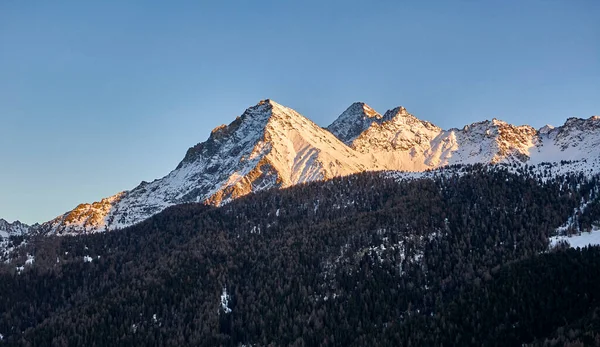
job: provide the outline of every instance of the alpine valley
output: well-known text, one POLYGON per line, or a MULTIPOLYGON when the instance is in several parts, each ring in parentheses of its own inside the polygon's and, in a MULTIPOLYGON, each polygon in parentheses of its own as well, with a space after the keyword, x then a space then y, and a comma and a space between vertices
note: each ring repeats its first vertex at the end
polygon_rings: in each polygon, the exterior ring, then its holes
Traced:
POLYGON ((52 220, 32 226, 0 220, 0 345, 29 346, 220 346, 377 346, 559 346, 600 345, 600 248, 592 246, 600 243, 600 117, 568 118, 562 126, 537 129, 493 119, 445 130, 398 107, 381 114, 362 102, 352 104, 328 127, 322 128, 294 110, 265 99, 228 124, 215 128, 206 141, 191 147, 177 167, 166 176, 93 203, 84 203, 52 220))

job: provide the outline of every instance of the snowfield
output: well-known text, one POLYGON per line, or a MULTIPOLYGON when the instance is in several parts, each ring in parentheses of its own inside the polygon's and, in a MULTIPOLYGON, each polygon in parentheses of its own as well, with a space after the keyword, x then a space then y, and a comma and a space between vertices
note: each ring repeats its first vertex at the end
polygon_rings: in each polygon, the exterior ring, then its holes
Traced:
POLYGON ((560 241, 564 241, 569 243, 570 247, 576 248, 581 247, 600 245, 600 228, 595 228, 590 232, 582 232, 578 234, 570 236, 557 236, 550 238, 550 243, 551 247, 557 245, 560 241))

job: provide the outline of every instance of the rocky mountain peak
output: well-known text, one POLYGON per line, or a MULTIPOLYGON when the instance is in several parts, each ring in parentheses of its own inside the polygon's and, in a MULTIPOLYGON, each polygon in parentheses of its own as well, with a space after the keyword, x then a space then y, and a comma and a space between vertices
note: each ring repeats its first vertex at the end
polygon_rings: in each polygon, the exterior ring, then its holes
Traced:
POLYGON ((555 127, 551 125, 547 124, 546 125, 539 129, 538 132, 541 134, 547 134, 551 132, 555 127))
POLYGON ((399 106, 385 112, 383 116, 384 121, 388 121, 393 119, 395 118, 399 118, 401 119, 407 117, 417 118, 408 113, 408 111, 403 106, 399 106))
POLYGON ((383 127, 398 130, 401 128, 407 131, 418 132, 420 128, 425 128, 434 131, 442 130, 430 122, 422 120, 409 113, 403 106, 399 106, 390 110, 386 111, 383 117, 383 121, 380 125, 383 127))
POLYGON ((377 112, 364 102, 355 102, 346 109, 332 124, 327 127, 328 130, 344 143, 349 144, 364 131, 370 127, 374 123, 380 123, 383 121, 383 117, 377 112))
POLYGON ((249 142, 254 142, 263 136, 268 123, 273 119, 287 118, 297 115, 294 111, 269 99, 265 99, 253 106, 247 108, 241 116, 236 117, 236 119, 228 125, 220 125, 214 128, 206 141, 189 148, 184 158, 177 168, 179 169, 187 163, 192 162, 200 157, 217 153, 225 146, 233 147, 234 151, 244 145, 248 145, 249 142))
POLYGON ((350 114, 361 114, 363 117, 375 119, 381 119, 382 117, 381 115, 368 105, 366 103, 362 102, 356 102, 351 105, 350 105, 346 111, 350 114))
POLYGON ((21 235, 26 233, 30 231, 31 226, 25 224, 20 222, 21 221, 16 221, 12 223, 9 222, 4 219, 0 218, 0 239, 15 235, 21 235))
POLYGON ((508 125, 508 123, 502 120, 495 118, 493 118, 491 122, 492 125, 497 126, 504 126, 508 125))
POLYGON ((565 123, 563 127, 566 129, 588 130, 599 129, 600 127, 600 116, 592 116, 591 118, 585 119, 573 117, 568 118, 565 123))
POLYGON ((269 188, 282 187, 364 171, 368 168, 355 153, 332 134, 290 108, 281 105, 271 100, 264 100, 249 108, 228 125, 219 126, 213 130, 207 140, 189 149, 177 168, 164 177, 149 183, 145 182, 132 190, 95 204, 81 204, 71 211, 45 224, 44 229, 49 233, 65 234, 95 232, 126 227, 142 221, 170 206, 183 203, 198 202, 219 205, 243 195, 269 188))

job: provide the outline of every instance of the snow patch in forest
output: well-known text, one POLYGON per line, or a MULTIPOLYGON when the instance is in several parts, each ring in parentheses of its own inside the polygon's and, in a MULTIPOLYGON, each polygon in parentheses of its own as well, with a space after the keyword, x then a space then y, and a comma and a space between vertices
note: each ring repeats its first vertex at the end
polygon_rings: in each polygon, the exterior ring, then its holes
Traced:
POLYGON ((559 242, 564 241, 568 243, 572 248, 600 245, 600 228, 595 228, 590 232, 582 232, 575 235, 567 236, 556 236, 550 238, 550 243, 551 247, 556 246, 559 242))
POLYGON ((33 255, 29 254, 27 254, 27 261, 26 259, 25 265, 33 265, 34 261, 35 261, 35 257, 33 255))
POLYGON ((230 313, 233 311, 228 307, 229 303, 230 297, 228 293, 227 292, 226 288, 223 288, 223 292, 222 292, 220 300, 221 300, 221 307, 225 313, 230 313))
POLYGON ((579 227, 578 220, 577 216, 584 212, 588 205, 591 203, 592 199, 585 201, 583 197, 579 207, 575 208, 573 211, 573 213, 564 224, 557 228, 556 231, 557 235, 563 235, 567 234, 569 230, 581 231, 579 227))

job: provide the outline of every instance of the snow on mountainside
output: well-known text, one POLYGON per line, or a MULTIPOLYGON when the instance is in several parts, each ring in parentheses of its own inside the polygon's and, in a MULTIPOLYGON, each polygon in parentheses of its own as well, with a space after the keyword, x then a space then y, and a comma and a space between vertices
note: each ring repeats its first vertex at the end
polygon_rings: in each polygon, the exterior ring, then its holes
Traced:
POLYGON ((11 223, 5 220, 0 218, 0 239, 7 238, 11 236, 17 236, 25 234, 30 231, 31 227, 18 221, 11 223))
POLYGON ((11 246, 10 237, 26 235, 31 233, 37 225, 33 226, 29 226, 18 221, 11 223, 5 220, 0 218, 0 259, 4 259, 14 248, 14 245, 11 246))
POLYGON ((528 159, 530 148, 535 147, 538 142, 535 129, 529 126, 514 126, 496 119, 471 124, 460 130, 456 129, 445 131, 433 141, 432 150, 429 154, 429 163, 435 166, 444 165, 461 164, 486 163, 515 162, 525 163, 528 159), (440 156, 440 148, 445 149, 449 148, 450 143, 450 150, 445 153, 443 149, 440 156))
POLYGON ((356 102, 346 109, 327 129, 344 143, 349 145, 356 138, 374 123, 381 123, 384 119, 382 116, 365 103, 361 102, 356 102))
POLYGON ((351 147, 359 152, 364 154, 389 170, 421 171, 433 167, 426 163, 425 153, 431 146, 431 142, 442 130, 429 122, 422 121, 408 113, 404 107, 398 107, 386 112, 381 123, 374 123, 351 143, 351 147))
POLYGON ((445 131, 429 122, 420 120, 409 114, 404 108, 400 107, 386 112, 384 118, 388 120, 380 124, 374 124, 350 144, 353 148, 363 153, 369 153, 383 161, 390 170, 420 171, 455 164, 494 163, 517 160, 523 162, 528 160, 529 149, 537 145, 536 130, 528 126, 521 126, 517 127, 495 119, 472 124, 465 127, 461 130, 453 129, 445 131))
POLYGON ((364 103, 354 103, 325 130, 295 111, 269 100, 264 100, 247 110, 232 123, 215 128, 207 140, 189 149, 177 168, 164 177, 149 183, 143 182, 135 188, 92 204, 82 204, 73 210, 41 226, 42 232, 61 235, 105 231, 126 227, 142 221, 172 205, 189 202, 201 202, 218 205, 252 192, 275 187, 283 188, 296 184, 366 171, 385 170, 400 170, 418 172, 454 164, 497 163, 546 165, 545 162, 570 162, 556 165, 549 171, 559 173, 563 169, 600 173, 600 117, 585 119, 570 118, 563 126, 554 128, 547 126, 539 130, 526 126, 514 126, 496 119, 471 124, 459 129, 443 130, 429 122, 420 120, 400 106, 388 111, 382 116, 364 103))
POLYGON ((569 244, 569 246, 574 248, 581 247, 600 245, 600 229, 595 229, 589 232, 582 232, 574 235, 566 236, 555 236, 550 238, 550 242, 551 246, 557 246, 561 242, 565 242, 569 244))
POLYGON ((573 118, 569 118, 563 126, 555 128, 550 126, 546 126, 539 130, 538 134, 541 145, 537 150, 530 153, 533 162, 551 162, 559 160, 569 160, 573 161, 578 160, 594 161, 600 157, 600 116, 593 116, 587 119, 573 118))
POLYGON ((188 202, 205 202, 217 205, 248 193, 274 187, 287 187, 291 185, 369 170, 377 165, 364 165, 361 156, 345 145, 333 135, 291 109, 266 99, 245 111, 243 115, 227 126, 223 125, 214 129, 208 140, 189 149, 185 157, 176 169, 163 178, 149 183, 144 182, 132 190, 104 200, 99 203, 79 205, 76 209, 43 225, 45 232, 61 234, 94 232, 122 228, 140 222, 172 205, 188 202))
POLYGON ((361 153, 368 154, 381 166, 390 170, 421 171, 454 164, 499 163, 539 164, 544 162, 585 161, 585 169, 600 170, 600 117, 594 116, 588 119, 571 118, 562 126, 555 128, 548 126, 538 130, 527 125, 515 126, 497 119, 482 121, 465 126, 461 129, 443 130, 429 122, 420 120, 409 113, 402 107, 398 107, 385 113, 381 122, 375 122, 352 142, 350 146, 361 153))
POLYGON ((117 205, 126 192, 122 192, 108 198, 103 199, 99 202, 95 202, 91 204, 86 203, 78 205, 75 209, 64 214, 42 225, 42 230, 47 231, 51 228, 51 231, 58 234, 69 233, 82 233, 107 230, 111 220, 109 216, 114 206, 117 205))

